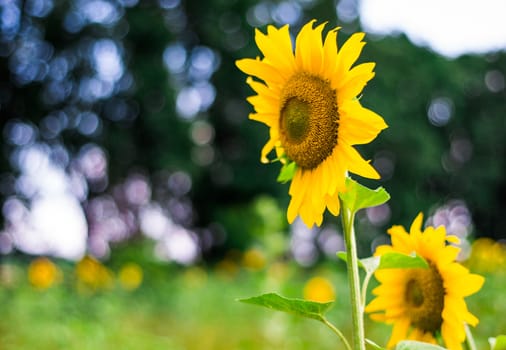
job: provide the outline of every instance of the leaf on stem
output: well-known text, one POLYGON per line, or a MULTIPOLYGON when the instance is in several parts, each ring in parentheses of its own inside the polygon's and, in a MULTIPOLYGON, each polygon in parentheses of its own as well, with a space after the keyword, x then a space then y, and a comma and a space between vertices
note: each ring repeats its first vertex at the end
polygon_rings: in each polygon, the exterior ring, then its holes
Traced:
POLYGON ((345 202, 345 206, 354 213, 361 209, 377 206, 382 204, 388 201, 390 197, 389 193, 382 187, 380 187, 374 190, 368 188, 360 184, 347 176, 346 181, 346 192, 340 193, 339 195, 342 201, 345 202))
POLYGON ((380 261, 378 269, 406 268, 428 268, 428 264, 424 258, 420 256, 415 253, 410 254, 406 254, 395 252, 388 252, 381 255, 380 261))
POLYGON ((494 338, 490 338, 488 339, 491 349, 492 350, 506 350, 506 335, 500 335, 494 338))
POLYGON ((284 184, 290 181, 291 181, 294 176, 297 169, 296 163, 292 161, 286 161, 288 162, 284 163, 282 167, 278 176, 277 181, 284 184))
POLYGON ((269 293, 245 299, 239 299, 240 302, 262 306, 279 311, 287 312, 304 317, 318 320, 324 323, 324 313, 332 306, 333 302, 327 302, 323 303, 291 298, 286 298, 274 293, 269 293))
POLYGON ((446 349, 437 345, 427 343, 416 341, 410 341, 407 340, 399 342, 395 348, 395 350, 444 350, 446 349))

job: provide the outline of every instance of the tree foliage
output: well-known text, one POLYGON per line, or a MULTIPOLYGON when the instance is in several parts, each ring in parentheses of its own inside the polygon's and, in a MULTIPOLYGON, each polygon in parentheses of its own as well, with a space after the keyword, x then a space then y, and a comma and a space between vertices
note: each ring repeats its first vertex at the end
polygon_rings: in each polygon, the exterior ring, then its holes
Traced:
MULTIPOLYGON (((85 196, 79 200, 85 210, 92 198, 109 195, 121 202, 116 188, 132 174, 140 174, 149 180, 151 194, 183 227, 198 228, 197 235, 216 225, 229 236, 243 237, 244 245, 250 238, 247 227, 227 226, 227 217, 248 206, 259 194, 268 194, 278 199, 282 208, 288 203, 287 186, 276 183, 279 164, 260 165, 259 151, 267 139, 267 128, 246 118, 252 109, 244 99, 253 93, 244 82, 245 76, 233 65, 236 59, 261 55, 254 43, 254 25, 264 32, 266 23, 282 24, 277 2, 237 1, 111 1, 85 2, 77 1, 7 1, 2 4, 4 13, 12 13, 9 21, 3 20, 0 34, 0 127, 3 131, 0 186, 3 205, 11 198, 18 198, 29 204, 33 198, 19 188, 24 167, 18 157, 20 150, 32 144, 44 145, 52 160, 68 174, 79 170, 76 162, 90 144, 98 146, 106 154, 108 167, 105 183, 83 176, 87 184, 85 196), (166 184, 170 176, 180 171, 191 179, 191 188, 184 194, 166 184), (191 206, 191 214, 179 219, 176 213, 191 206)), ((358 148, 373 163, 382 175, 381 184, 391 195, 389 219, 380 223, 378 231, 419 211, 428 211, 453 199, 463 200, 469 206, 478 236, 504 237, 506 182, 506 139, 504 72, 506 68, 506 53, 500 52, 483 56, 467 55, 451 60, 412 44, 402 35, 379 38, 369 35, 362 60, 376 62, 376 78, 367 86, 361 103, 384 116, 389 126, 373 144, 358 148)), ((291 28, 296 32, 310 17, 342 26, 339 42, 359 27, 356 20, 349 23, 338 21, 331 1, 292 2, 298 12, 291 28)), ((241 239, 233 239, 234 245, 241 245, 241 239)))

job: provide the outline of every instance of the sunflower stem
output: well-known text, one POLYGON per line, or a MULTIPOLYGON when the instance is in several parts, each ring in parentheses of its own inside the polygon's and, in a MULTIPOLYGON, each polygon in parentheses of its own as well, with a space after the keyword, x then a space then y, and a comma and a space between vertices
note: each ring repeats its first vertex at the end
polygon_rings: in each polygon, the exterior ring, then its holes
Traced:
POLYGON ((365 339, 363 315, 363 305, 361 297, 357 251, 355 238, 354 223, 355 212, 347 208, 345 201, 341 200, 342 212, 342 217, 341 215, 347 258, 347 270, 350 292, 351 305, 352 309, 353 337, 353 350, 365 350, 365 339))

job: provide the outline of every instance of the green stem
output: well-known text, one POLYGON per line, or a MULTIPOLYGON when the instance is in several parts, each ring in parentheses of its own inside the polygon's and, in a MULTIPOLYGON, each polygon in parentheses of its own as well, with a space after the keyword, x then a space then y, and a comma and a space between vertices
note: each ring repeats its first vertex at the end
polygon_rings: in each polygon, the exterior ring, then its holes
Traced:
POLYGON ((367 297, 367 290, 369 282, 373 274, 371 273, 367 273, 362 283, 361 300, 361 307, 364 308, 365 308, 366 301, 367 297))
POLYGON ((347 258, 347 266, 352 312, 353 334, 353 350, 365 350, 365 340, 363 316, 363 305, 361 299, 357 252, 354 228, 354 221, 355 213, 348 209, 343 201, 341 201, 342 211, 341 217, 343 227, 347 258))
POLYGON ((477 349, 476 346, 473 336, 469 327, 467 324, 465 324, 466 340, 467 345, 469 350, 475 350, 477 349))
POLYGON ((335 333, 336 333, 344 344, 347 350, 352 350, 350 345, 347 340, 341 332, 331 323, 324 317, 322 319, 324 324, 325 324, 335 333))

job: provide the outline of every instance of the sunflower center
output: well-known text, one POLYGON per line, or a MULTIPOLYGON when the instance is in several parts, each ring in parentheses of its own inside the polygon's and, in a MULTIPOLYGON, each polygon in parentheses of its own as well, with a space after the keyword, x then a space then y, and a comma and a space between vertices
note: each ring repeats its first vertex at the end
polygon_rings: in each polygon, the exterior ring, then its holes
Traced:
POLYGON ((312 74, 301 72, 292 76, 282 89, 280 115, 280 138, 287 156, 303 169, 314 169, 330 155, 337 144, 338 140, 337 136, 339 119, 336 94, 335 90, 331 88, 330 82, 312 74))
POLYGON ((286 132, 286 138, 295 143, 303 141, 309 130, 309 121, 310 107, 307 103, 296 98, 292 98, 286 102, 284 107, 281 112, 281 117, 282 127, 286 132))
POLYGON ((445 291, 442 278, 437 269, 433 264, 429 263, 429 268, 425 269, 412 269, 410 278, 407 283, 404 296, 407 307, 407 312, 411 319, 411 324, 415 327, 427 332, 433 333, 441 328, 442 320, 442 313, 444 306, 444 301, 445 291))

